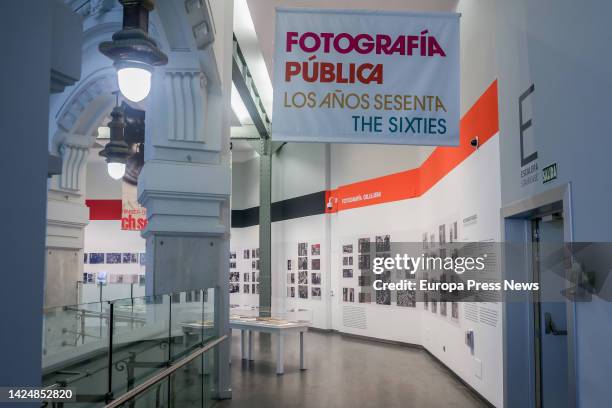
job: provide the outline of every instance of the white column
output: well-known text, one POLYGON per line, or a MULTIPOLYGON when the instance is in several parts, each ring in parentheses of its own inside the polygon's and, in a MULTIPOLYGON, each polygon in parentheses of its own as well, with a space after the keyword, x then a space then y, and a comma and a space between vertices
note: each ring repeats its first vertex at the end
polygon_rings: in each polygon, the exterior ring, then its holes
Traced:
MULTIPOLYGON (((229 295, 228 290, 229 272, 229 199, 231 191, 231 174, 229 160, 229 120, 224 108, 225 98, 218 82, 209 79, 192 53, 169 52, 169 66, 156 69, 153 77, 152 90, 147 102, 146 121, 145 164, 139 178, 138 189, 139 202, 147 209, 148 224, 143 233, 147 246, 146 278, 148 295, 204 288, 218 288, 215 292, 215 321, 220 335, 229 334, 229 295)), ((225 398, 231 395, 229 380, 229 340, 218 347, 216 365, 219 371, 219 396, 225 398)))
POLYGON ((94 137, 70 134, 65 134, 58 149, 62 159, 62 173, 52 178, 49 185, 47 201, 46 260, 45 293, 45 307, 61 306, 79 303, 77 288, 77 281, 82 280, 83 266, 84 229, 89 221, 89 211, 85 204, 85 193, 84 188, 89 147, 93 144, 94 137))

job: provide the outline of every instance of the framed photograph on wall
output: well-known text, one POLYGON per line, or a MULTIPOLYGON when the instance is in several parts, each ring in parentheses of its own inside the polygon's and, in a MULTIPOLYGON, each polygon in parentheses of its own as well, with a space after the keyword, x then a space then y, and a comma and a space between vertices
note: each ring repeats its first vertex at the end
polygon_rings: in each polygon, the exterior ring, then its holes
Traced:
POLYGON ((352 278, 353 276, 353 269, 345 269, 347 268, 343 269, 343 278, 352 278))
POLYGON ((451 302, 451 317, 454 319, 458 320, 459 318, 459 304, 460 303, 452 301, 454 302, 451 302))
POLYGON ((292 268, 292 262, 289 258, 287 261, 287 270, 291 270, 292 268))
POLYGON ((308 258, 306 257, 298 257, 298 270, 307 270, 308 268, 308 258))
POLYGON ((311 262, 311 269, 314 270, 320 270, 320 264, 321 260, 319 259, 312 259, 311 262))
POLYGON ((307 285, 308 283, 308 272, 306 271, 299 271, 298 274, 298 284, 303 284, 307 285))
POLYGON ((306 243, 298 243, 298 256, 302 257, 308 255, 308 244, 306 243))
POLYGON ((359 293, 359 303, 371 303, 371 293, 365 292, 367 293, 359 293))
POLYGON ((299 298, 304 299, 308 299, 308 286, 306 285, 298 285, 298 292, 299 298))
POLYGON ((363 253, 370 252, 370 238, 360 238, 358 241, 358 251, 359 253, 363 253))
POLYGON ((366 270, 370 269, 370 255, 368 254, 360 254, 359 257, 359 269, 362 270, 366 270))
POLYGON ((123 253, 122 256, 122 263, 129 264, 134 263, 138 263, 138 254, 136 253, 123 253))
POLYGON ((290 284, 295 284, 295 273, 288 273, 287 276, 287 283, 290 284))
POLYGON ((353 264, 353 257, 351 256, 346 256, 344 257, 343 258, 343 266, 352 266, 353 264))
POLYGON ((243 258, 246 259, 250 259, 250 251, 248 249, 244 249, 246 250, 243 250, 243 258))
POLYGON ((346 244, 348 245, 343 245, 343 254, 352 254, 353 252, 353 245, 351 244, 346 244))
POLYGON ((311 290, 311 298, 314 300, 320 300, 321 298, 321 288, 319 287, 312 287, 311 290))
POLYGON ((389 252, 391 247, 390 244, 390 235, 383 235, 381 236, 377 236, 375 237, 376 247, 376 252, 389 252))
POLYGON ((239 293, 240 289, 240 285, 237 283, 231 283, 230 286, 230 293, 239 293))
POLYGON ((314 285, 321 285, 321 273, 311 273, 311 284, 314 285))
POLYGON ((122 254, 120 253, 106 253, 106 263, 109 264, 118 264, 122 263, 122 254))
POLYGON ((311 255, 314 256, 319 256, 320 254, 320 244, 312 244, 311 247, 311 255))

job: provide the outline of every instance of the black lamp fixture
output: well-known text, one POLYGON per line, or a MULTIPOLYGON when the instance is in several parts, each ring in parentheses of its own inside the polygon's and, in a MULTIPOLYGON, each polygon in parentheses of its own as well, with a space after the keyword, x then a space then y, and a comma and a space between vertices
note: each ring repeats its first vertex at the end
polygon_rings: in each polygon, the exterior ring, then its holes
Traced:
POLYGON ((123 7, 123 26, 121 30, 114 33, 111 41, 106 41, 99 44, 99 49, 101 53, 113 60, 117 72, 119 88, 124 96, 130 101, 138 102, 146 98, 150 91, 151 85, 151 74, 154 66, 167 65, 168 57, 158 48, 157 43, 148 35, 149 17, 149 12, 154 9, 154 2, 150 0, 119 0, 123 7))
POLYGON ((125 136, 126 122, 123 108, 118 103, 118 94, 117 97, 117 102, 111 113, 112 120, 107 125, 110 129, 110 140, 98 154, 106 158, 108 174, 114 179, 119 180, 124 176, 127 159, 132 153, 130 147, 125 140, 125 136))
POLYGON ((139 173, 144 163, 144 144, 145 112, 131 107, 127 103, 123 102, 119 106, 118 99, 117 93, 117 102, 111 113, 112 120, 107 125, 110 129, 110 140, 98 154, 106 158, 108 174, 114 179, 118 180, 123 178, 132 184, 136 184, 139 173), (128 173, 126 176, 126 163, 128 166, 128 173))

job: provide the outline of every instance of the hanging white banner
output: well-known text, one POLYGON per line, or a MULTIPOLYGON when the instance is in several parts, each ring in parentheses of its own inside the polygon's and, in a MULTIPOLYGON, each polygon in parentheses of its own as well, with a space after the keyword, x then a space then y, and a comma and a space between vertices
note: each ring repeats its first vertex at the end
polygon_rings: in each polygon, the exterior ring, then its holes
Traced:
POLYGON ((344 10, 317 10, 277 8, 274 65, 274 98, 272 128, 272 139, 278 141, 436 145, 458 146, 460 112, 459 13, 411 13, 344 10))

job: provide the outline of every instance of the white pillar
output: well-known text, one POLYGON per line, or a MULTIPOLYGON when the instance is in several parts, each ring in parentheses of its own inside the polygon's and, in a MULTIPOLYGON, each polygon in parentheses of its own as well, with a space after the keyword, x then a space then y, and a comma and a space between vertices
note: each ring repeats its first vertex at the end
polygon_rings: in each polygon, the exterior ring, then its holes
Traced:
MULTIPOLYGON (((229 200, 231 189, 231 174, 229 160, 229 116, 224 107, 227 95, 220 91, 220 84, 209 79, 191 53, 170 52, 168 66, 156 69, 146 112, 145 164, 139 178, 138 189, 139 200, 147 210, 148 223, 143 235, 147 242, 146 290, 148 295, 203 288, 215 288, 215 319, 220 335, 229 334, 229 295, 228 291, 229 261, 229 200)), ((219 371, 219 397, 226 398, 231 395, 229 380, 229 340, 218 348, 217 366, 219 371)))
POLYGON ((84 229, 89 220, 89 211, 85 204, 85 193, 84 188, 89 147, 94 143, 94 136, 68 134, 63 137, 58 149, 62 159, 62 173, 52 178, 49 185, 47 204, 45 297, 45 307, 61 306, 79 303, 77 288, 77 281, 82 281, 83 265, 84 229))

